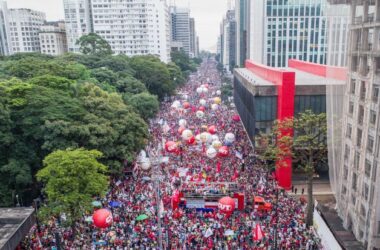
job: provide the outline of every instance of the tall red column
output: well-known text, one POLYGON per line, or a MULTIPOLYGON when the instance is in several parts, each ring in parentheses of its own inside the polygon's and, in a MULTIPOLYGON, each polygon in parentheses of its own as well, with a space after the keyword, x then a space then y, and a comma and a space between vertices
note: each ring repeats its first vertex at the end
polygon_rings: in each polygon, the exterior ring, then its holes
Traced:
MULTIPOLYGON (((278 93, 277 106, 277 119, 282 120, 288 118, 293 118, 294 114, 294 107, 295 85, 295 72, 291 72, 276 68, 274 68, 259 64, 253 62, 247 59, 246 64, 246 68, 248 69, 256 75, 264 79, 273 83, 277 86, 278 93)), ((287 190, 291 188, 292 184, 292 160, 290 156, 288 157, 284 157, 276 162, 276 177, 280 186, 287 190)), ((294 131, 284 131, 282 136, 288 135, 292 136, 294 131)))

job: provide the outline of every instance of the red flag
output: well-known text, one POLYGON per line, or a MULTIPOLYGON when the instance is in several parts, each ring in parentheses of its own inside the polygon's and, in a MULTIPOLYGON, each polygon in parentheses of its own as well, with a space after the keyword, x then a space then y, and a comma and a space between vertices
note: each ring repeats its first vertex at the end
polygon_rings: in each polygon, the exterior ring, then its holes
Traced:
POLYGON ((254 230, 253 231, 253 239, 254 241, 258 241, 263 240, 261 239, 265 236, 260 225, 261 224, 256 224, 256 226, 254 230))

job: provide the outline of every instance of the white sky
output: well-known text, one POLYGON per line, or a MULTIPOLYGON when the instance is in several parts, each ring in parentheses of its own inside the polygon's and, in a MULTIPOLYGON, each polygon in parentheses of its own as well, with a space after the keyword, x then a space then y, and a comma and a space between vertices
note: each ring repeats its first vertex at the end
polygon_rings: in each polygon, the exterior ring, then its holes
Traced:
MULTIPOLYGON (((167 0, 168 3, 175 2, 177 6, 184 7, 190 7, 191 16, 195 18, 196 31, 200 40, 200 48, 203 49, 215 51, 216 49, 217 37, 219 34, 219 26, 221 21, 227 10, 227 0, 167 0)), ((8 4, 8 8, 28 8, 45 12, 49 21, 55 20, 64 19, 63 0, 6 0, 8 4)))

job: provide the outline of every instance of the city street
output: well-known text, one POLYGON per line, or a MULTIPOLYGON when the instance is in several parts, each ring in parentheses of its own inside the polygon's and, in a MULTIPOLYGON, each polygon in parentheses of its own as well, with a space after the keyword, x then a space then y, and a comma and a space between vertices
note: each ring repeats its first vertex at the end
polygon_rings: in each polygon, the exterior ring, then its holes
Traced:
POLYGON ((305 205, 278 189, 274 178, 256 158, 236 111, 222 103, 220 97, 221 80, 214 59, 202 64, 197 73, 191 75, 188 83, 178 91, 178 95, 163 103, 157 118, 152 120, 150 126, 151 139, 146 151, 141 153, 134 165, 132 172, 127 168, 125 176, 112 180, 111 189, 105 199, 94 201, 94 206, 111 209, 113 216, 113 223, 106 229, 98 229, 93 226, 90 210, 76 225, 78 232, 74 237, 71 228, 62 229, 53 220, 49 227, 42 226, 41 233, 36 234, 36 227, 28 240, 37 249, 52 246, 58 237, 52 233, 59 231, 60 246, 64 249, 82 248, 113 249, 187 249, 252 249, 312 249, 316 244, 311 232, 307 230, 304 221, 304 213, 305 205), (227 211, 217 203, 221 198, 228 196, 236 199, 235 205, 227 211))

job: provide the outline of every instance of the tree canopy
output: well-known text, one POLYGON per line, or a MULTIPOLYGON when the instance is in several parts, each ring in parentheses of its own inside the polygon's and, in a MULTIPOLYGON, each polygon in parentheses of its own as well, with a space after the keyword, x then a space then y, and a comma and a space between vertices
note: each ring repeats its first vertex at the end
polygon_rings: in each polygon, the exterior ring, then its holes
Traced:
POLYGON ((66 216, 68 225, 73 225, 74 222, 81 217, 84 212, 91 210, 91 203, 95 197, 103 197, 106 193, 108 186, 107 167, 99 162, 98 160, 103 154, 96 150, 74 149, 76 150, 68 149, 63 151, 59 150, 47 155, 43 162, 44 167, 36 173, 37 180, 44 183, 44 192, 47 196, 47 204, 42 209, 42 214, 47 217, 48 215, 58 217, 64 213, 66 216))
POLYGON ((97 34, 95 33, 89 33, 88 35, 84 35, 78 39, 79 40, 75 43, 80 46, 79 51, 80 49, 80 52, 86 55, 106 56, 112 54, 112 50, 110 45, 109 45, 107 41, 97 34))

